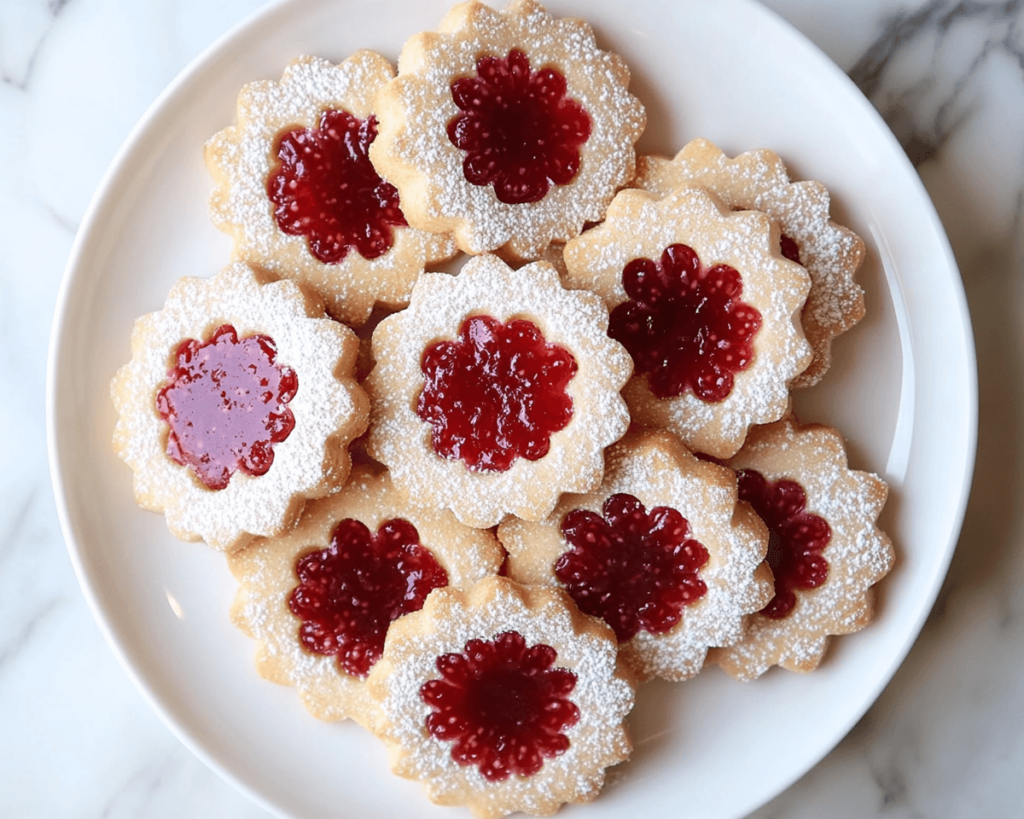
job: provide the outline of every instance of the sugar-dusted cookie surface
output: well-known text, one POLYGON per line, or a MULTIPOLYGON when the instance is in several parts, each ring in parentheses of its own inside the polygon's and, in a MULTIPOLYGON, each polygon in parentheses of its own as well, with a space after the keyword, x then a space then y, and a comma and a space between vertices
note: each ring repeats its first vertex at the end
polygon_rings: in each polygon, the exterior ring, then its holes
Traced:
POLYGON ((377 364, 365 383, 374 409, 368 451, 389 468, 396 486, 418 502, 437 508, 450 508, 463 523, 483 528, 497 524, 509 513, 528 519, 541 519, 551 511, 561 493, 587 491, 599 485, 604 466, 603 449, 625 433, 630 417, 619 390, 629 377, 632 365, 623 347, 607 336, 607 311, 596 294, 564 290, 552 265, 538 261, 515 271, 495 256, 486 255, 472 258, 458 275, 426 274, 417 282, 408 308, 381 321, 373 334, 373 354, 377 364))
POLYGON ((267 282, 244 263, 232 263, 212 279, 182 278, 172 287, 163 309, 137 319, 131 337, 132 358, 113 378, 110 391, 119 415, 113 438, 115 452, 133 469, 135 498, 142 508, 164 512, 170 530, 182 540, 202 539, 219 551, 237 549, 253 537, 275 535, 291 527, 306 500, 330 494, 344 483, 350 468, 347 444, 367 427, 368 399, 353 377, 358 341, 349 329, 326 316, 319 298, 290 281, 267 282))
POLYGON ((390 622, 418 608, 432 589, 447 585, 465 588, 498 571, 505 556, 491 532, 462 526, 449 512, 436 512, 404 502, 384 471, 359 465, 340 493, 308 503, 295 528, 280 537, 256 540, 228 557, 229 566, 240 585, 231 610, 232 621, 257 641, 256 668, 265 679, 296 687, 304 705, 316 717, 327 720, 351 718, 365 726, 375 725, 377 709, 366 690, 366 677, 381 653, 390 622))
POLYGON ((467 806, 478 817, 499 817, 517 811, 535 815, 551 815, 564 803, 594 800, 604 783, 605 768, 625 760, 633 749, 622 720, 633 706, 634 690, 628 671, 618 662, 614 635, 601 621, 581 614, 564 592, 549 588, 528 588, 501 577, 492 577, 467 590, 439 589, 429 596, 422 610, 394 622, 382 656, 367 682, 384 715, 375 732, 389 745, 392 771, 404 777, 424 781, 429 797, 438 804, 467 806))
POLYGON ((784 255, 805 267, 811 279, 811 288, 801 314, 803 329, 814 353, 810 366, 792 380, 791 387, 810 387, 821 379, 831 364, 831 341, 858 322, 865 314, 863 290, 853 279, 866 253, 863 241, 850 230, 830 220, 830 194, 822 183, 810 181, 791 181, 784 163, 774 152, 764 149, 746 152, 730 158, 708 140, 696 139, 687 144, 672 160, 651 155, 638 158, 635 186, 664 196, 683 184, 702 187, 717 195, 726 206, 738 210, 759 210, 778 222, 782 233, 781 248, 784 255))
POLYGON ((725 458, 738 451, 750 425, 778 420, 788 409, 788 383, 807 366, 812 354, 800 328, 799 313, 811 283, 803 267, 784 258, 779 249, 779 229, 766 215, 755 212, 732 213, 716 197, 698 188, 683 187, 662 198, 641 190, 624 190, 615 196, 604 222, 565 246, 566 286, 595 291, 611 311, 609 334, 623 343, 633 357, 636 372, 623 392, 635 423, 674 431, 691 450, 725 458))
POLYGON ((709 657, 736 678, 747 680, 758 677, 774 664, 795 671, 812 671, 821 661, 829 636, 852 633, 866 626, 873 614, 873 586, 887 574, 895 558, 890 540, 876 525, 887 495, 887 485, 875 475, 849 469, 843 441, 837 430, 821 425, 801 425, 792 415, 781 421, 752 430, 742 450, 726 464, 737 471, 741 498, 747 499, 768 525, 772 538, 768 558, 775 576, 775 596, 762 612, 751 616, 747 636, 734 646, 713 651, 709 657))
POLYGON ((366 155, 377 129, 372 104, 376 91, 394 76, 392 66, 383 56, 362 50, 338 65, 317 57, 303 56, 290 63, 279 81, 258 81, 245 85, 238 96, 237 123, 216 134, 206 143, 206 162, 216 184, 209 206, 215 224, 234 238, 234 257, 284 278, 294 278, 316 289, 334 318, 356 326, 366 320, 376 302, 403 307, 414 282, 426 265, 451 257, 456 251, 451 237, 408 227, 397 191, 379 177, 366 155))
POLYGON ((475 1, 453 6, 436 31, 417 34, 406 43, 400 56, 398 77, 380 90, 375 103, 381 127, 369 154, 382 175, 399 189, 410 223, 430 230, 453 231, 460 248, 472 254, 493 251, 509 258, 536 260, 551 241, 564 241, 579 233, 585 221, 600 221, 615 189, 630 182, 635 170, 634 144, 645 127, 646 115, 640 102, 628 92, 629 70, 619 57, 598 48, 589 25, 578 19, 553 17, 533 0, 516 0, 500 12, 475 1))
POLYGON ((565 495, 550 516, 536 523, 510 518, 499 527, 498 537, 509 553, 508 576, 525 584, 565 588, 583 612, 603 618, 618 635, 621 657, 640 678, 689 679, 702 669, 708 647, 732 645, 744 634, 744 616, 762 609, 772 597, 771 572, 763 562, 768 548, 768 531, 747 503, 737 503, 736 477, 730 469, 696 458, 669 432, 632 432, 607 450, 605 479, 597 490, 585 495, 565 495))

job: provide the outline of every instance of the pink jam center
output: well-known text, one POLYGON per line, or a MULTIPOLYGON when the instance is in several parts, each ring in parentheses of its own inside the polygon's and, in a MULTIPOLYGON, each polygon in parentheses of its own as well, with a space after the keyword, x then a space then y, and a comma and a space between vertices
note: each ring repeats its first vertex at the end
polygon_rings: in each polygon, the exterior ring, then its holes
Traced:
POLYGON ((578 722, 580 710, 568 697, 575 687, 576 675, 565 668, 552 668, 558 656, 556 650, 544 643, 528 647, 523 637, 515 631, 508 631, 490 640, 475 639, 467 642, 462 653, 446 654, 438 658, 436 665, 442 677, 425 682, 420 689, 420 697, 432 709, 425 726, 437 740, 452 742, 451 758, 461 765, 477 765, 484 778, 492 782, 502 781, 513 775, 530 776, 540 771, 545 758, 557 757, 569 748, 570 742, 563 732, 578 722))
POLYGON ((393 246, 393 226, 405 226, 407 222, 400 208, 397 190, 378 175, 368 158, 368 148, 377 135, 376 118, 359 119, 342 110, 328 110, 322 114, 319 127, 312 129, 299 128, 280 134, 275 150, 279 163, 267 179, 267 193, 274 206, 274 213, 278 226, 286 234, 306 236, 310 251, 319 261, 330 264, 343 262, 352 247, 366 259, 375 259, 393 246))
POLYGON ((224 489, 237 469, 255 476, 266 474, 274 460, 273 445, 286 440, 295 425, 293 413, 287 406, 297 393, 298 381, 293 369, 276 364, 277 350, 273 339, 265 335, 255 335, 239 340, 234 327, 223 324, 205 344, 190 338, 179 344, 175 354, 175 364, 168 370, 168 382, 157 393, 156 408, 169 427, 166 453, 174 462, 191 468, 205 486, 213 490, 224 489))
POLYGON ((463 161, 464 177, 472 184, 482 186, 493 184, 497 200, 508 204, 536 202, 544 198, 552 185, 566 185, 572 181, 580 167, 580 149, 590 136, 591 120, 584 108, 566 95, 567 87, 564 76, 550 67, 532 72, 526 53, 513 48, 506 58, 483 56, 477 61, 477 76, 456 80, 451 86, 453 100, 462 112, 449 122, 447 130, 450 142, 467 153, 463 161))
POLYGON ((360 520, 346 519, 337 524, 329 547, 306 555, 296 561, 296 573, 300 582, 289 598, 290 611, 303 621, 299 631, 299 640, 312 653, 336 656, 339 666, 349 675, 365 678, 381 655, 390 623, 402 615, 421 609, 430 590, 449 584, 447 574, 427 549, 420 545, 418 531, 405 519, 393 519, 383 522, 374 535, 360 520))
POLYGON ((666 633, 680 621, 683 607, 703 597, 708 589, 698 573, 709 557, 706 547, 690 537, 688 521, 672 507, 656 507, 648 513, 636 497, 625 493, 612 495, 603 505, 603 516, 585 509, 572 510, 563 519, 560 532, 571 547, 556 560, 555 574, 582 611, 601 618, 613 628, 620 642, 629 641, 640 629, 655 634, 666 633))
POLYGON ((684 244, 673 244, 666 248, 658 262, 642 257, 631 261, 623 268, 622 281, 628 300, 618 305, 611 313, 609 335, 623 344, 633 357, 636 373, 647 373, 651 390, 659 398, 677 397, 688 389, 705 402, 721 402, 732 392, 735 374, 747 368, 753 359, 752 339, 762 324, 760 312, 741 300, 743 285, 739 272, 729 265, 703 266, 694 250, 684 244))
POLYGON ((786 478, 772 483, 755 470, 745 469, 737 472, 740 499, 749 502, 771 531, 767 560, 775 578, 775 596, 760 613, 775 620, 784 617, 797 605, 793 589, 812 589, 824 583, 828 575, 828 562, 821 552, 831 539, 831 530, 826 520, 817 515, 805 511, 806 495, 802 485, 786 478))
POLYGON ((517 319, 506 323, 482 314, 464 320, 456 340, 436 342, 426 349, 420 366, 426 382, 415 409, 420 419, 431 424, 434 451, 442 457, 462 460, 470 470, 506 471, 518 456, 535 462, 549 452, 551 434, 566 427, 573 415, 573 403, 565 388, 578 370, 574 357, 564 348, 545 341, 538 328, 529 320, 517 319))

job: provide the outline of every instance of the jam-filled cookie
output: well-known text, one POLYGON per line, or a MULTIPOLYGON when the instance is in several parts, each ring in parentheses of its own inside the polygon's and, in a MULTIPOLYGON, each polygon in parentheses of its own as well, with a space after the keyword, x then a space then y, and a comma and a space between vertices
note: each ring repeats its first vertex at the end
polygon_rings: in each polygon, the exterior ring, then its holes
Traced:
POLYGON ((431 590, 445 586, 467 587, 498 571, 505 555, 491 532, 461 526, 449 512, 431 511, 405 502, 394 489, 386 472, 361 465, 338 494, 310 502, 294 528, 283 536, 257 540, 229 556, 229 567, 241 584, 231 610, 232 620, 257 641, 256 665, 260 675, 274 682, 296 686, 303 703, 313 715, 326 720, 352 718, 364 725, 374 724, 376 708, 366 691, 366 677, 380 657, 391 621, 420 608, 431 590))
POLYGON ((767 558, 774 575, 774 595, 766 607, 750 618, 747 636, 733 647, 715 650, 710 657, 734 677, 745 680, 756 678, 774 664, 795 671, 810 671, 819 665, 829 636, 852 633, 866 626, 873 614, 873 587, 890 569, 895 558, 890 540, 875 524, 887 496, 887 485, 875 475, 849 469, 842 439, 837 430, 821 425, 801 425, 793 416, 752 430, 742 450, 726 464, 737 471, 740 498, 747 500, 766 523, 772 535, 767 558))
POLYGON ((131 337, 132 359, 116 375, 110 388, 119 416, 113 440, 116 453, 133 468, 135 497, 141 507, 164 512, 170 530, 182 540, 202 539, 217 550, 233 550, 255 536, 273 536, 291 527, 306 500, 327 495, 341 487, 350 469, 347 444, 366 429, 368 401, 352 375, 359 341, 349 329, 326 316, 319 298, 290 281, 264 282, 250 267, 234 262, 212 279, 183 278, 173 286, 162 310, 137 319, 131 337))
POLYGON ((458 275, 425 274, 415 286, 409 308, 383 320, 372 335, 375 367, 365 383, 374 410, 368 452, 389 468, 396 486, 419 503, 452 510, 462 523, 480 527, 494 526, 508 514, 535 520, 548 515, 562 492, 591 490, 601 482, 604 448, 625 434, 630 415, 618 391, 630 376, 631 363, 625 350, 607 335, 607 311, 599 298, 591 293, 564 290, 552 265, 538 261, 515 271, 495 256, 473 257, 458 275))
POLYGON ((400 776, 424 781, 430 798, 441 805, 466 805, 477 817, 498 817, 517 811, 538 815, 554 813, 562 803, 594 800, 603 784, 605 768, 627 759, 632 747, 622 720, 633 706, 634 690, 627 671, 618 662, 614 635, 602 622, 580 613, 565 594, 552 588, 528 588, 501 577, 492 577, 465 592, 446 587, 431 593, 422 609, 393 623, 382 657, 371 673, 367 686, 384 714, 375 731, 389 745, 392 770, 400 776))
POLYGON ((736 476, 727 468, 694 457, 670 432, 630 433, 607 451, 605 479, 599 489, 586 495, 566 495, 547 519, 533 523, 510 518, 499 527, 498 538, 509 553, 508 577, 530 585, 556 585, 565 589, 583 612, 602 618, 617 634, 622 658, 640 678, 686 679, 701 671, 708 647, 732 645, 744 635, 744 616, 762 609, 772 596, 771 573, 763 562, 768 548, 768 531, 747 503, 737 504, 736 476))
POLYGON ((367 154, 378 130, 372 106, 375 92, 394 76, 388 60, 370 51, 361 51, 338 65, 310 55, 298 58, 286 68, 281 80, 248 83, 239 94, 236 124, 216 134, 206 145, 206 162, 217 186, 209 203, 214 222, 234 238, 234 257, 281 277, 293 278, 316 288, 334 318, 356 326, 367 319, 376 301, 402 307, 424 266, 452 256, 456 250, 451 237, 409 228, 397 190, 378 176, 367 154))
POLYGON ((770 150, 755 150, 730 158, 708 140, 694 139, 672 159, 652 156, 638 158, 635 186, 663 195, 682 185, 698 186, 713 192, 729 207, 736 210, 759 210, 778 222, 781 230, 780 244, 782 255, 805 266, 811 280, 811 288, 801 314, 803 330, 815 354, 810 365, 792 380, 791 387, 809 387, 821 379, 831 363, 831 341, 856 324, 865 314, 863 291, 853 278, 865 255, 864 243, 855 233, 830 221, 830 194, 823 184, 811 181, 791 181, 783 161, 770 150))
POLYGON ((739 450, 750 425, 775 421, 788 411, 788 383, 807 366, 812 354, 800 328, 799 313, 811 284, 804 268, 780 254, 778 226, 760 212, 733 213, 712 195, 700 189, 683 187, 660 199, 646 191, 624 190, 614 198, 604 222, 565 245, 566 286, 598 292, 611 311, 609 334, 624 345, 634 359, 634 376, 623 392, 635 423, 674 431, 691 450, 727 458, 739 450))
POLYGON ((634 144, 645 127, 646 115, 639 101, 628 93, 629 70, 618 56, 598 49, 590 26, 578 19, 553 17, 533 0, 515 0, 501 12, 475 1, 454 6, 435 31, 412 36, 402 50, 397 78, 382 89, 375 102, 380 132, 369 153, 377 169, 399 189, 410 224, 436 231, 453 231, 460 248, 472 254, 493 251, 507 257, 535 261, 551 241, 564 241, 579 233, 586 220, 600 220, 615 190, 631 181, 635 168, 634 144))

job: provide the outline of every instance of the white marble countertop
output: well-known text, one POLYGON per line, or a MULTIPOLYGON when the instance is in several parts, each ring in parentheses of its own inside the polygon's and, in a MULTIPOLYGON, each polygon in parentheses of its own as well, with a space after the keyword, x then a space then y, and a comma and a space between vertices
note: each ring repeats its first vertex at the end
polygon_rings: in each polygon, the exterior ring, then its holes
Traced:
MULTIPOLYGON (((959 547, 935 608, 911 654, 878 701, 848 736, 810 773, 752 816, 771 817, 1007 817, 1024 815, 1024 506, 1024 390, 1020 388, 1024 338, 1015 306, 1024 294, 1024 4, 1018 0, 769 0, 767 4, 803 31, 847 71, 882 113, 917 166, 952 241, 972 311, 980 374, 980 433, 976 479, 959 547)), ((0 817, 255 817, 267 815, 202 765, 153 714, 115 659, 94 623, 69 563, 57 519, 46 460, 44 389, 47 343, 58 288, 75 231, 107 165, 131 128, 164 86, 202 49, 260 5, 260 0, 2 0, 0 6, 0 155, 6 159, 0 185, 0 378, 9 391, 0 406, 0 428, 5 429, 0 484, 0 817)))

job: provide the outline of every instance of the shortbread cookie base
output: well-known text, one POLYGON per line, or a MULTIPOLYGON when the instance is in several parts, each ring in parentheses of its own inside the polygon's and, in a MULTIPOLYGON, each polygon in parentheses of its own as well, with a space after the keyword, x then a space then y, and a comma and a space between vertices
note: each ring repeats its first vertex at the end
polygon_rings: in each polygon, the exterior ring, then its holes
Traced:
POLYGON ((774 152, 763 149, 743 153, 731 159, 709 141, 695 138, 671 160, 654 156, 638 157, 635 186, 664 196, 682 185, 702 187, 718 196, 728 207, 740 210, 759 210, 778 222, 782 232, 798 244, 801 260, 811 279, 811 288, 801 314, 803 330, 815 354, 807 368, 792 379, 790 387, 796 388, 812 386, 822 378, 831 364, 831 340, 856 324, 865 314, 864 293, 853 278, 865 255, 865 244, 855 233, 830 221, 830 194, 823 184, 811 181, 791 182, 784 163, 774 152))

